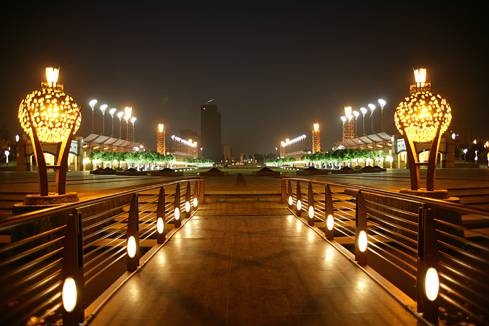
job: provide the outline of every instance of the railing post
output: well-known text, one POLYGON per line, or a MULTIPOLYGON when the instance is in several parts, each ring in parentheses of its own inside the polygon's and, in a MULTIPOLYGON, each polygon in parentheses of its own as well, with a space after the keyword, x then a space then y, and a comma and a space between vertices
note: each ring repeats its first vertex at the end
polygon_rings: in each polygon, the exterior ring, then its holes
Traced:
POLYGON ((176 186, 174 198, 174 224, 176 228, 180 227, 181 223, 180 201, 180 184, 177 184, 176 186))
POLYGON ((185 217, 188 218, 191 216, 191 196, 190 198, 191 190, 191 186, 189 180, 187 183, 185 197, 184 210, 185 208, 185 217))
POLYGON ((161 187, 159 192, 158 199, 156 214, 156 219, 157 231, 156 236, 157 242, 158 244, 162 244, 164 242, 165 238, 165 205, 166 207, 165 198, 165 192, 164 187, 161 187))
POLYGON ((362 191, 361 190, 357 192, 356 201, 356 214, 355 227, 356 225, 355 234, 355 258, 358 263, 364 267, 367 263, 367 248, 368 244, 367 229, 367 221, 366 223, 367 216, 365 207, 365 203, 362 191))
POLYGON ((300 181, 297 181, 296 186, 296 197, 297 195, 296 210, 295 208, 296 214, 299 218, 300 217, 302 213, 302 207, 301 194, 300 181))
POLYGON ((333 240, 334 238, 334 221, 333 206, 332 193, 329 185, 327 184, 325 187, 325 217, 324 215, 325 221, 325 235, 328 240, 333 240))
POLYGON ((314 202, 314 195, 312 187, 312 182, 309 182, 308 185, 308 223, 310 226, 314 226, 315 211, 314 202))
POLYGON ((84 288, 83 265, 83 250, 81 226, 81 217, 76 211, 67 215, 66 228, 66 237, 64 247, 62 271, 63 279, 62 295, 63 309, 63 325, 77 325, 84 321, 84 305, 83 300, 84 288))
POLYGON ((289 209, 292 209, 293 205, 293 198, 292 193, 293 195, 291 182, 290 178, 287 182, 287 201, 289 209))
POLYGON ((422 313, 424 318, 430 322, 436 325, 438 324, 438 301, 439 281, 437 259, 437 245, 434 227, 433 226, 433 212, 431 208, 423 205, 421 212, 420 231, 418 237, 418 265, 417 282, 418 304, 417 310, 422 313), (431 291, 436 284, 436 295, 431 291))
POLYGON ((205 202, 205 178, 200 178, 199 183, 199 190, 198 192, 199 196, 199 204, 204 204, 205 202))
POLYGON ((281 203, 286 203, 287 201, 287 186, 286 179, 282 177, 281 180, 281 203))
POLYGON ((139 237, 139 219, 138 198, 138 194, 132 194, 131 198, 130 207, 128 218, 127 233, 127 242, 126 246, 127 252, 127 271, 131 272, 135 271, 139 265, 140 248, 139 237))

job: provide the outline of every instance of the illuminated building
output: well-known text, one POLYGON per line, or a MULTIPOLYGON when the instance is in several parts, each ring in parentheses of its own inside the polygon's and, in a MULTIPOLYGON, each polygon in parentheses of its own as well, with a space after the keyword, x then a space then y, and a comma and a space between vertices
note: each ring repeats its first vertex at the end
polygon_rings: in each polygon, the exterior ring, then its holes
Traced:
POLYGON ((157 152, 164 155, 166 152, 166 138, 165 140, 166 135, 166 131, 163 123, 159 123, 157 129, 157 133, 156 142, 157 152))
POLYGON ((320 136, 320 134, 319 123, 314 123, 312 133, 312 153, 316 153, 321 151, 320 136))

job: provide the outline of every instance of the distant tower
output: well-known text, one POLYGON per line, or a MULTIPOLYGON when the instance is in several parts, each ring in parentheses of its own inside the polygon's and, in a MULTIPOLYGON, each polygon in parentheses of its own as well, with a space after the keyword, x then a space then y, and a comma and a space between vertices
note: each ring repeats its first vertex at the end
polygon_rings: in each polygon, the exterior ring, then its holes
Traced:
POLYGON ((231 145, 224 145, 224 161, 228 163, 230 163, 232 160, 232 149, 231 145))
POLYGON ((160 123, 159 125, 158 123, 157 136, 157 152, 164 155, 166 152, 166 144, 165 140, 166 132, 164 128, 164 124, 160 123))
POLYGON ((279 155, 281 158, 285 157, 285 142, 283 141, 282 140, 279 146, 279 155))
POLYGON ((351 139, 354 139, 356 136, 355 123, 355 119, 353 115, 352 108, 349 106, 344 108, 345 113, 344 117, 346 118, 343 124, 343 141, 351 139))
POLYGON ((202 152, 202 156, 207 159, 210 159, 216 161, 221 161, 223 154, 223 148, 221 138, 221 115, 216 104, 215 105, 213 99, 201 106, 201 141, 203 149, 202 152))
POLYGON ((313 124, 312 137, 312 153, 316 153, 321 151, 320 138, 320 136, 319 123, 315 123, 313 124))

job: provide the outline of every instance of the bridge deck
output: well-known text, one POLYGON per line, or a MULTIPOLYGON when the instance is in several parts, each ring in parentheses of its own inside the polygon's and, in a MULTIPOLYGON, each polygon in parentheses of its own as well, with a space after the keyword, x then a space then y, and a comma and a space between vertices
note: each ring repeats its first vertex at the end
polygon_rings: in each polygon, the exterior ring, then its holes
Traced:
POLYGON ((133 277, 120 289, 100 311, 91 325, 192 325, 196 324, 221 325, 295 325, 337 324, 346 325, 416 325, 416 319, 378 285, 314 232, 277 203, 216 203, 206 205, 133 277))

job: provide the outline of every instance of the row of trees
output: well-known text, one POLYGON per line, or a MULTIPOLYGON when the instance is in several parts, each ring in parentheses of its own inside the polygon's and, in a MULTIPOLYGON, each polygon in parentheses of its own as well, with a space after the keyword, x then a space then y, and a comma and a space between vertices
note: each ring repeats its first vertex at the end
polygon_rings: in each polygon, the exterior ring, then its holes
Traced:
POLYGON ((96 151, 92 151, 89 155, 90 160, 94 161, 109 162, 117 161, 119 162, 148 164, 155 163, 163 164, 168 163, 175 162, 175 156, 171 154, 166 155, 158 153, 154 151, 128 152, 116 152, 96 151))
MULTIPOLYGON (((384 153, 381 151, 364 150, 348 149, 340 149, 330 152, 320 152, 312 154, 303 155, 301 159, 306 162, 317 163, 321 163, 336 164, 349 161, 356 160, 367 160, 369 159, 374 160, 381 157, 384 158, 384 153)), ((266 163, 275 165, 279 165, 288 163, 296 161, 296 159, 291 157, 286 158, 280 158, 272 160, 267 160, 266 163)))

